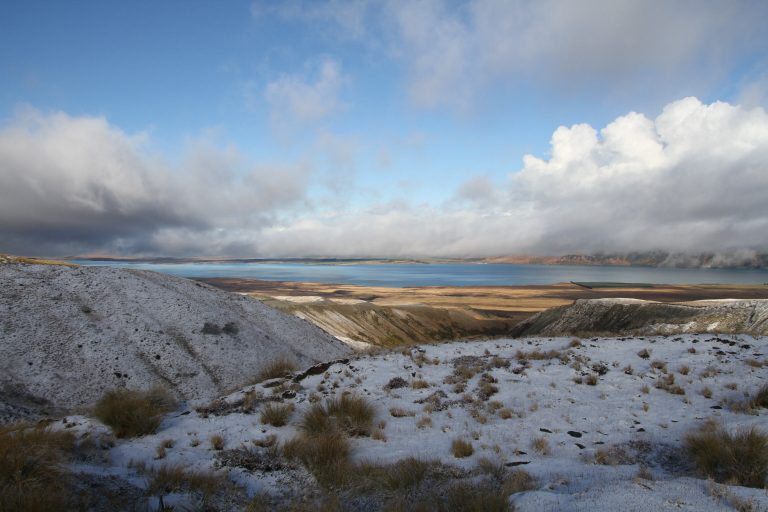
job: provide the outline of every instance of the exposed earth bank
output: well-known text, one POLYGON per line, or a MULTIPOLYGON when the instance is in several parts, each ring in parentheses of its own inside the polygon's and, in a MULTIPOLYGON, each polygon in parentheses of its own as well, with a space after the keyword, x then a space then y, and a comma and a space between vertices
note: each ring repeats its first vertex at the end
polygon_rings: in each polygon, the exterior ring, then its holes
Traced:
POLYGON ((768 335, 768 299, 744 300, 729 299, 717 300, 705 300, 673 304, 631 299, 581 299, 571 305, 558 307, 541 312, 522 322, 511 333, 515 336, 537 335, 541 336, 619 334, 640 334, 645 335, 695 333, 740 333, 758 335, 768 335))

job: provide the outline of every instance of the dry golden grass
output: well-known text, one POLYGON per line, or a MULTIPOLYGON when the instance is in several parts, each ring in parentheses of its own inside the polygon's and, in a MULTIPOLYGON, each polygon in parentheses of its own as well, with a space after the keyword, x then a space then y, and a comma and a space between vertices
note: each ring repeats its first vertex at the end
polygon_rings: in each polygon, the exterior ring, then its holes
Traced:
POLYGON ((68 474, 62 465, 68 460, 75 445, 75 438, 71 433, 52 431, 48 429, 19 424, 0 427, 0 511, 17 511, 42 512, 74 509, 76 500, 68 485, 68 474))
POLYGON ((473 485, 463 482, 459 482, 452 485, 447 489, 443 491, 444 496, 444 500, 437 503, 439 511, 464 512, 505 512, 509 511, 509 506, 506 495, 502 492, 489 485, 473 485))
POLYGON ((756 428, 741 428, 732 432, 722 426, 708 421, 702 427, 686 436, 685 443, 688 452, 702 473, 713 478, 717 481, 758 488, 764 488, 768 474, 768 434, 756 428))
POLYGON ((94 406, 93 415, 111 428, 117 438, 134 437, 154 433, 160 424, 164 414, 176 409, 176 400, 168 391, 162 388, 154 388, 147 391, 142 391, 122 389, 107 392, 94 406))
POLYGON ((260 416, 261 423, 277 427, 285 426, 294 410, 293 404, 266 403, 262 409, 260 416))
POLYGON ((415 379, 417 380, 412 381, 411 386, 412 389, 422 389, 429 388, 430 384, 426 381, 422 379, 415 379))
POLYGON ((597 374, 590 374, 585 377, 585 383, 588 385, 593 386, 597 385, 598 381, 598 377, 597 374))
POLYGON ((254 379, 254 383, 262 382, 271 379, 281 377, 285 377, 297 369, 296 363, 292 360, 283 356, 275 359, 270 362, 259 372, 258 376, 254 379))
POLYGON ((210 438, 210 442, 211 446, 214 450, 219 451, 223 450, 223 449, 225 445, 225 439, 220 435, 215 435, 210 438))
POLYGON ((471 456, 474 452, 474 450, 471 442, 460 439, 456 439, 452 441, 451 450, 455 458, 463 458, 471 456))

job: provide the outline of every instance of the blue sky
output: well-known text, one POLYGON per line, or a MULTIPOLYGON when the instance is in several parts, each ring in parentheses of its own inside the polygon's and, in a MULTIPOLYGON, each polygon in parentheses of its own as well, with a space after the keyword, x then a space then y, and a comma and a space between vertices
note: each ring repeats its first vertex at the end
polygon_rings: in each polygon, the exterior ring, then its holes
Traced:
MULTIPOLYGON (((105 218, 94 230, 102 233, 111 222, 123 223, 120 237, 77 237, 60 226, 50 247, 28 238, 29 226, 7 226, 8 250, 176 253, 207 251, 229 255, 310 255, 379 253, 469 255, 473 246, 460 244, 468 215, 499 220, 526 211, 541 223, 533 184, 519 184, 525 154, 549 161, 556 129, 585 123, 597 131, 633 111, 653 120, 675 102, 696 96, 704 108, 720 101, 746 112, 765 107, 768 88, 768 37, 764 24, 768 10, 763 2, 517 1, 265 1, 221 2, 204 1, 126 2, 4 2, 0 9, 0 115, 7 137, 26 130, 32 154, 39 156, 41 146, 61 147, 44 127, 85 126, 90 119, 117 148, 97 157, 82 141, 70 164, 51 172, 61 179, 84 163, 95 166, 75 195, 102 188, 124 203, 116 213, 88 198, 92 216, 105 218), (220 216, 188 226, 176 218, 195 205, 183 204, 146 224, 144 214, 158 208, 130 203, 124 185, 140 175, 151 186, 138 195, 163 197, 207 183, 223 171, 232 190, 212 199, 220 216), (382 241, 345 251, 322 244, 330 229, 339 244, 363 230, 351 220, 369 214, 382 241), (437 217, 445 220, 435 240, 419 248, 385 230, 426 223, 437 217), (129 152, 139 167, 121 170, 120 180, 107 184, 97 168, 129 152), (226 204, 234 200, 248 202, 248 194, 234 194, 250 186, 261 203, 241 211, 226 204), (286 231, 313 242, 296 246, 280 240, 286 231), (213 237, 218 241, 207 248, 193 239, 213 237), (275 206, 264 190, 286 200, 275 206), (178 239, 177 245, 160 243, 159 239, 178 239), (410 216, 395 220, 380 213, 410 216)), ((606 250, 626 247, 607 238, 599 246, 552 245, 520 232, 521 244, 475 243, 481 253, 606 250)), ((40 164, 16 154, 0 171, 7 181, 40 164)), ((36 195, 53 212, 81 215, 67 198, 36 195)), ((639 248, 663 248, 642 241, 639 248)), ((191 191, 187 202, 203 197, 191 191)), ((743 245, 729 238, 727 248, 743 245)))

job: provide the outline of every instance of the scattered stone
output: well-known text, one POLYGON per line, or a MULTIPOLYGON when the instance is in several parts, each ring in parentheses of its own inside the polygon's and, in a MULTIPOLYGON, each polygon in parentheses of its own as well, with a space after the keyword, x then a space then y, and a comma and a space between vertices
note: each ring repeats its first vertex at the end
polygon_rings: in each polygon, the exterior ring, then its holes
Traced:
POLYGON ((575 431, 568 431, 567 434, 571 436, 576 438, 580 438, 582 437, 582 433, 575 431))

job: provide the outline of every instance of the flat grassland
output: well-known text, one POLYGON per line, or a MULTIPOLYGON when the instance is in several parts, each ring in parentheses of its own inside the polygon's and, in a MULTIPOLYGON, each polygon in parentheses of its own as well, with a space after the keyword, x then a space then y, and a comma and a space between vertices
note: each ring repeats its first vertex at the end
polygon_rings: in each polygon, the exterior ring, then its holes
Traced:
POLYGON ((335 336, 348 341, 387 346, 440 341, 451 339, 508 335, 514 325, 534 314, 553 307, 567 305, 578 299, 615 298, 631 298, 672 303, 710 299, 745 299, 768 298, 768 285, 655 285, 651 286, 588 288, 571 283, 522 286, 447 286, 394 288, 336 284, 270 281, 226 278, 200 280, 219 288, 256 297, 277 308, 309 320, 335 336))

